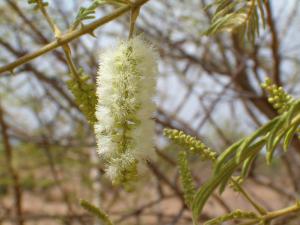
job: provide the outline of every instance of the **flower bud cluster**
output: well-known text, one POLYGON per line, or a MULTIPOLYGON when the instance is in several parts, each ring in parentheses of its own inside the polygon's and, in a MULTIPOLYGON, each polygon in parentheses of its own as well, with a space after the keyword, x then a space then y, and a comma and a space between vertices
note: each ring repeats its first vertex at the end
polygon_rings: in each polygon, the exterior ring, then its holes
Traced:
POLYGON ((186 134, 182 131, 181 131, 174 129, 164 129, 164 135, 175 142, 176 143, 184 147, 187 147, 192 153, 199 154, 203 160, 210 160, 215 161, 217 155, 218 154, 208 147, 203 143, 194 137, 191 136, 186 134))
POLYGON ((271 79, 267 78, 264 83, 261 84, 262 88, 266 90, 269 94, 268 102, 277 110, 279 114, 281 114, 285 112, 290 108, 291 104, 294 100, 293 97, 286 93, 282 87, 279 87, 272 83, 271 79))

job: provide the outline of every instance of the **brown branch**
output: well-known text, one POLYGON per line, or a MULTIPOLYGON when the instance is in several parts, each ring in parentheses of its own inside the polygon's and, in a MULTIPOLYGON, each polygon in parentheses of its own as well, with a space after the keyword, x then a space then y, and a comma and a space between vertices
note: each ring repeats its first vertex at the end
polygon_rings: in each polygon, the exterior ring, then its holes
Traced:
POLYGON ((21 188, 19 180, 19 176, 17 170, 14 168, 13 163, 13 155, 12 151, 13 151, 9 138, 8 132, 8 128, 4 118, 4 114, 1 104, 0 106, 0 120, 1 130, 2 140, 4 148, 6 160, 8 171, 11 177, 12 181, 12 185, 14 193, 14 201, 16 213, 17 223, 19 225, 23 225, 24 223, 22 208, 22 195, 21 188))
POLYGON ((267 21, 268 25, 270 28, 272 38, 271 49, 272 47, 273 61, 273 78, 276 85, 281 86, 280 70, 281 58, 280 54, 279 53, 279 42, 278 35, 275 24, 273 19, 272 12, 270 2, 269 0, 265 2, 267 15, 267 21))

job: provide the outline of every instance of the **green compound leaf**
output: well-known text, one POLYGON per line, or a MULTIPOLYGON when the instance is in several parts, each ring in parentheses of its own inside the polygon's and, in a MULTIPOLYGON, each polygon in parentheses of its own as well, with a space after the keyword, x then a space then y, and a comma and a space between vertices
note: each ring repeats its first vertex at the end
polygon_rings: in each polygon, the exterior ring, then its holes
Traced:
POLYGON ((119 5, 121 6, 126 4, 130 4, 130 1, 128 0, 95 0, 87 7, 80 7, 79 11, 76 16, 75 20, 72 26, 72 29, 74 29, 85 20, 94 19, 96 10, 98 7, 103 6, 108 4, 119 5))
POLYGON ((242 156, 247 150, 248 146, 253 143, 256 139, 260 138, 264 135, 268 133, 274 126, 278 121, 279 119, 279 117, 277 117, 270 122, 264 126, 263 126, 257 130, 251 135, 245 139, 245 140, 240 146, 235 157, 237 162, 239 162, 242 156))
MULTIPOLYGON (((235 143, 226 149, 220 156, 213 160, 214 164, 214 172, 212 177, 198 189, 194 196, 192 204, 193 220, 196 225, 206 202, 213 192, 219 187, 221 193, 225 188, 233 174, 239 167, 242 167, 241 176, 241 181, 248 175, 250 167, 257 155, 262 149, 265 146, 267 150, 266 159, 267 157, 267 164, 271 162, 275 149, 283 138, 284 140, 284 147, 286 150, 293 136, 298 130, 300 122, 300 103, 289 96, 281 89, 277 87, 276 91, 275 88, 272 93, 275 101, 279 102, 278 98, 282 96, 280 101, 282 106, 286 104, 282 109, 282 113, 257 130, 251 135, 235 143)), ((172 140, 182 146, 194 151, 196 146, 199 151, 199 147, 203 150, 204 145, 196 139, 183 133, 181 131, 166 129, 164 134, 172 140)), ((213 224, 213 221, 209 221, 213 224)), ((271 89, 275 87, 272 86, 271 89)))
POLYGON ((243 139, 235 143, 229 147, 218 157, 214 167, 214 174, 218 174, 220 171, 225 162, 229 160, 227 159, 230 158, 243 142, 245 140, 243 139))
POLYGON ((212 19, 210 27, 203 33, 206 35, 214 35, 217 33, 225 31, 229 32, 233 31, 237 31, 240 35, 241 39, 247 38, 250 42, 254 42, 256 37, 259 33, 259 16, 263 22, 263 26, 265 24, 264 17, 264 13, 262 0, 233 0, 217 0, 212 4, 211 4, 206 8, 210 8, 216 5, 216 9, 212 19))
POLYGON ((237 163, 235 159, 233 158, 225 163, 223 165, 221 169, 218 174, 216 174, 212 177, 204 184, 200 187, 200 189, 196 192, 192 206, 193 218, 194 224, 196 225, 205 204, 208 199, 217 187, 221 184, 225 182, 227 182, 230 177, 234 172, 242 163, 243 161, 252 156, 258 154, 261 149, 265 143, 265 139, 263 139, 248 147, 247 155, 246 153, 241 160, 241 162, 237 163))
POLYGON ((288 111, 281 115, 276 117, 251 135, 235 143, 222 153, 217 159, 215 165, 213 177, 211 178, 196 192, 192 206, 194 224, 196 225, 204 206, 210 195, 219 187, 221 192, 224 190, 228 181, 238 167, 242 166, 242 177, 247 176, 250 166, 254 159, 265 145, 267 148, 267 163, 271 162, 275 147, 279 144, 280 140, 284 137, 286 138, 285 143, 289 142, 293 133, 297 131, 296 127, 300 124, 300 114, 299 112, 300 108, 297 101, 295 101, 288 111))

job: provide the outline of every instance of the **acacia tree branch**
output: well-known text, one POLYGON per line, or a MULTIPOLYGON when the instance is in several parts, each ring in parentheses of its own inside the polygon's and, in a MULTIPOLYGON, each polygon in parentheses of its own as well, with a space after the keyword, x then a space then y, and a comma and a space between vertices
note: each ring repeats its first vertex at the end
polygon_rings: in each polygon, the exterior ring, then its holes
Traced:
POLYGON ((281 61, 281 57, 279 53, 279 44, 278 35, 275 24, 273 18, 272 13, 270 0, 265 2, 266 7, 267 17, 267 22, 270 28, 272 39, 271 47, 273 56, 273 74, 274 82, 277 84, 275 85, 281 86, 280 67, 281 61))
POLYGON ((0 119, 1 133, 3 145, 4 148, 7 165, 8 171, 11 177, 12 181, 12 186, 14 193, 14 203, 16 212, 16 218, 17 225, 23 225, 24 221, 22 209, 22 194, 19 180, 19 176, 16 170, 13 165, 13 160, 12 151, 13 151, 9 138, 8 131, 7 133, 8 128, 4 118, 4 114, 1 104, 0 107, 0 119))
POLYGON ((112 13, 97 20, 87 25, 86 25, 79 29, 72 31, 70 31, 60 37, 56 40, 48 44, 36 51, 28 54, 20 58, 13 62, 2 67, 0 67, 0 74, 6 72, 12 72, 15 68, 28 62, 55 49, 58 47, 63 46, 67 43, 68 43, 78 38, 83 35, 88 34, 93 34, 93 31, 99 27, 117 18, 122 15, 126 12, 130 10, 134 7, 138 7, 144 4, 150 0, 137 0, 137 1, 129 5, 123 6, 117 9, 113 12, 112 13))

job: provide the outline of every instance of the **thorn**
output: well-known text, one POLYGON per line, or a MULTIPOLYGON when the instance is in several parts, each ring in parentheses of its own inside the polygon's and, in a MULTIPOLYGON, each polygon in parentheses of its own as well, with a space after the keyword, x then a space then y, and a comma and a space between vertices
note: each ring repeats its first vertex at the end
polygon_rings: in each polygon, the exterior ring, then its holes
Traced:
POLYGON ((94 34, 94 30, 88 33, 88 34, 95 38, 96 38, 96 35, 94 34))
POLYGON ((54 27, 54 34, 56 39, 61 39, 61 32, 57 26, 55 24, 54 27))
POLYGON ((15 75, 14 70, 15 69, 13 69, 9 71, 10 75, 13 75, 11 76, 15 75))

